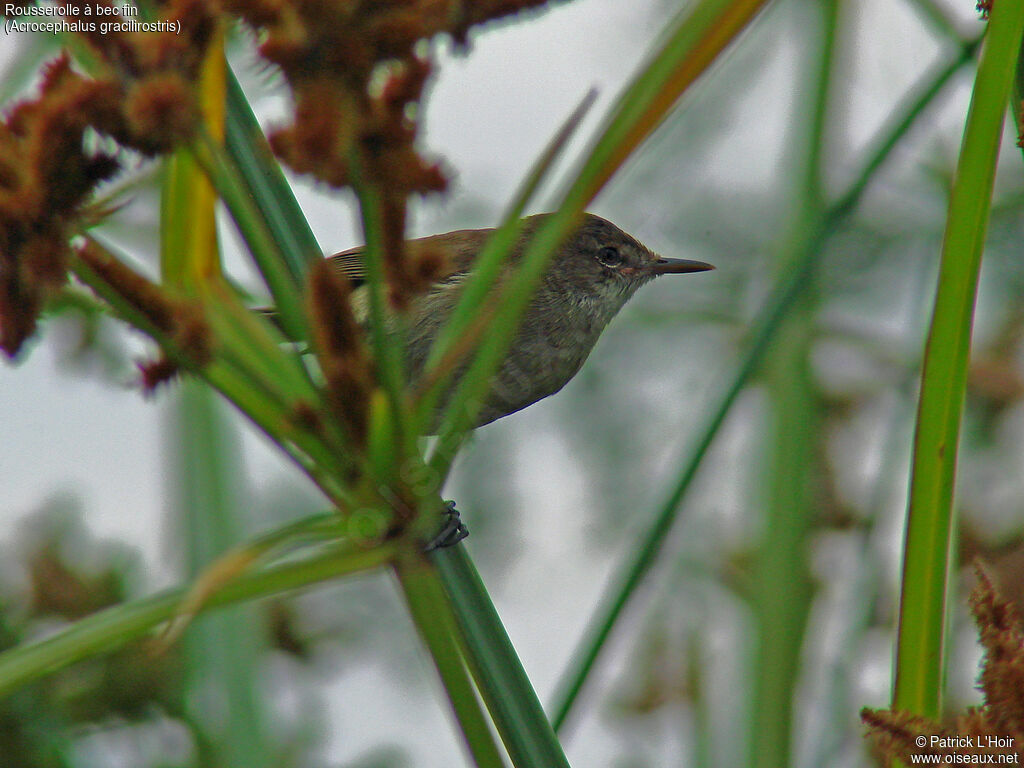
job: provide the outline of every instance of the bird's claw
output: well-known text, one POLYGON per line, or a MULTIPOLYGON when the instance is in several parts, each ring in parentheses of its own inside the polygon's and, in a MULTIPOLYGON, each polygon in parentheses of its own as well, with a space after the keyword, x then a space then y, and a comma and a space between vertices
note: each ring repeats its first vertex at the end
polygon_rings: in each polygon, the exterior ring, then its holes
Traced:
POLYGON ((424 551, 429 552, 436 549, 450 547, 469 536, 469 531, 466 525, 462 522, 454 501, 446 501, 442 526, 438 534, 425 545, 424 551))

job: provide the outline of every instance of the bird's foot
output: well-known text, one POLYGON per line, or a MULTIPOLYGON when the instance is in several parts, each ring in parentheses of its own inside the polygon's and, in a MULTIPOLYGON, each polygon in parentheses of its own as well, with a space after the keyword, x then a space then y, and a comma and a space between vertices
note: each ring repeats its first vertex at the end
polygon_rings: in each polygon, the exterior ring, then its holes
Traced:
POLYGON ((427 552, 441 548, 446 548, 452 546, 468 536, 470 531, 462 521, 454 501, 445 501, 445 510, 442 515, 443 519, 442 527, 436 536, 429 541, 423 549, 427 552))

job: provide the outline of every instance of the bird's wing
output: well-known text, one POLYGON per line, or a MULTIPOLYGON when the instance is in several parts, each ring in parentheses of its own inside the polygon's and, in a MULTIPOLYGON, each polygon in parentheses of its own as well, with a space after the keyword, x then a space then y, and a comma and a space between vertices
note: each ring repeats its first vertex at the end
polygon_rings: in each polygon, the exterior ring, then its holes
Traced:
MULTIPOLYGON (((448 279, 467 271, 492 230, 461 230, 412 240, 406 242, 407 255, 414 258, 427 254, 441 254, 445 263, 440 270, 441 280, 448 279)), ((365 249, 362 245, 332 255, 327 258, 338 274, 348 278, 356 287, 366 282, 366 272, 364 260, 365 249)))
POLYGON ((357 286, 366 281, 366 273, 363 247, 357 247, 329 256, 328 260, 337 273, 345 277, 357 286))

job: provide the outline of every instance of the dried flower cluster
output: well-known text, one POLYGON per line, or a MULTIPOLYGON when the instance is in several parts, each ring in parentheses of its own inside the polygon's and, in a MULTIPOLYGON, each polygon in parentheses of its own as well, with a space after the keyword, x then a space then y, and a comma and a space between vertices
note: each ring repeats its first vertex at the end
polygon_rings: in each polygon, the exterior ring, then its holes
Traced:
POLYGON ((361 332, 346 300, 349 294, 349 281, 338 274, 325 259, 312 268, 309 275, 308 312, 313 322, 315 348, 327 385, 328 404, 337 420, 345 426, 349 437, 355 445, 363 445, 366 436, 368 400, 372 387, 369 362, 361 332))
POLYGON ((181 34, 116 32, 84 34, 107 70, 99 77, 87 78, 72 69, 69 58, 64 54, 46 67, 39 97, 16 106, 0 123, 0 348, 14 357, 33 331, 43 302, 65 283, 69 254, 69 239, 75 232, 76 218, 92 189, 120 168, 114 153, 88 150, 86 139, 89 133, 114 139, 120 145, 148 155, 165 152, 189 135, 195 124, 191 84, 216 21, 198 0, 181 0, 166 7, 166 19, 181 22, 181 34))
MULTIPOLYGON (((195 368, 200 368, 211 360, 211 334, 202 313, 201 306, 193 302, 172 297, 158 285, 152 283, 94 245, 89 240, 76 251, 81 261, 128 304, 141 314, 150 325, 153 332, 160 335, 176 354, 176 359, 185 359, 195 368)), ((143 389, 149 392, 174 376, 178 370, 178 363, 165 357, 141 365, 143 389)))
POLYGON ((990 754, 998 762, 998 755, 1007 755, 1014 762, 1024 758, 1024 628, 1014 607, 997 594, 988 575, 979 565, 976 569, 978 582, 971 596, 970 602, 985 653, 979 684, 984 696, 984 706, 971 709, 956 718, 953 728, 925 718, 898 711, 864 709, 861 714, 877 747, 886 760, 897 759, 909 762, 912 755, 958 756, 954 760, 965 763, 985 761, 990 754))
MULTIPOLYGON (((132 31, 129 23, 102 30, 86 22, 85 5, 62 4, 65 20, 76 24, 95 55, 97 71, 91 79, 73 70, 67 55, 48 65, 39 97, 14 108, 0 124, 0 347, 13 357, 33 332, 42 303, 65 283, 69 244, 91 190, 118 171, 117 151, 90 151, 85 140, 91 133, 147 155, 167 152, 192 135, 199 123, 193 85, 209 44, 225 13, 240 18, 258 33, 261 53, 282 70, 294 93, 294 119, 270 137, 275 151, 294 169, 340 187, 358 178, 374 189, 379 205, 391 298, 397 307, 432 278, 432 260, 404 259, 403 235, 408 194, 444 190, 447 181, 438 164, 422 158, 415 148, 415 111, 431 68, 417 44, 445 32, 461 45, 473 25, 546 4, 549 0, 316 0, 174 0, 159 6, 166 31, 132 31)), ((92 1, 90 7, 105 6, 104 19, 123 21, 109 0, 92 1)))
MULTIPOLYGON (((113 542, 96 539, 76 516, 65 516, 61 502, 34 512, 5 551, 6 570, 0 581, 0 604, 3 608, 0 647, 3 651, 38 635, 45 628, 76 620, 126 601, 135 590, 141 563, 138 554, 113 542)), ((39 765, 39 755, 46 754, 45 742, 58 729, 86 728, 115 718, 123 723, 151 717, 154 711, 172 711, 181 694, 181 656, 176 652, 157 658, 139 640, 53 677, 47 684, 35 686, 0 701, 0 751, 7 766, 39 765), (40 729, 39 719, 18 714, 27 710, 47 713, 48 723, 40 729)))
POLYGON ((464 42, 469 26, 545 3, 549 0, 488 0, 472 3, 450 0, 354 0, 331 2, 320 0, 225 0, 224 8, 258 30, 261 37, 260 53, 279 67, 295 93, 294 124, 275 133, 271 141, 279 153, 296 171, 312 173, 333 186, 348 184, 353 175, 353 162, 367 163, 365 173, 395 192, 424 192, 444 189, 445 179, 437 165, 420 158, 413 148, 416 127, 408 108, 419 101, 430 66, 416 52, 418 42, 445 32, 464 42), (382 65, 387 68, 382 86, 373 85, 382 65))
POLYGON ((352 0, 328 3, 321 0, 225 0, 225 7, 261 33, 260 53, 280 68, 295 93, 294 122, 269 137, 275 152, 298 173, 309 173, 334 186, 344 186, 359 177, 377 188, 391 301, 400 309, 417 289, 416 273, 423 270, 405 258, 403 239, 408 195, 445 190, 447 181, 438 163, 424 159, 415 149, 416 124, 413 116, 431 66, 417 54, 417 42, 445 33, 464 43, 469 26, 544 4, 549 0, 483 0, 469 4, 460 0, 352 0))

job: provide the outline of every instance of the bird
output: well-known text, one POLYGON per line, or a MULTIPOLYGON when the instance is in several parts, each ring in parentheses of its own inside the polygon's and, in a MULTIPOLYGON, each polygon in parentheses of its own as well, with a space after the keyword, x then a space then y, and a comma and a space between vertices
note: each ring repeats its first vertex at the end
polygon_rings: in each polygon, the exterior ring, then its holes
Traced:
MULTIPOLYGON (((662 275, 697 273, 715 269, 703 261, 662 257, 606 219, 586 212, 577 228, 556 250, 521 320, 516 336, 494 377, 472 426, 481 427, 558 392, 578 373, 606 326, 641 287, 662 275)), ((429 254, 442 259, 440 273, 426 290, 411 298, 407 312, 405 362, 410 381, 414 386, 422 378, 431 347, 453 312, 476 258, 495 229, 465 229, 406 241, 406 253, 414 259, 429 254)), ((365 325, 369 314, 363 246, 328 256, 330 265, 353 284, 352 307, 357 320, 365 325)), ((518 239, 501 268, 495 288, 499 288, 512 278, 533 234, 553 214, 543 213, 524 218, 518 239)), ((449 395, 470 363, 463 361, 455 372, 449 395)), ((448 399, 440 397, 434 417, 435 429, 448 399)))

